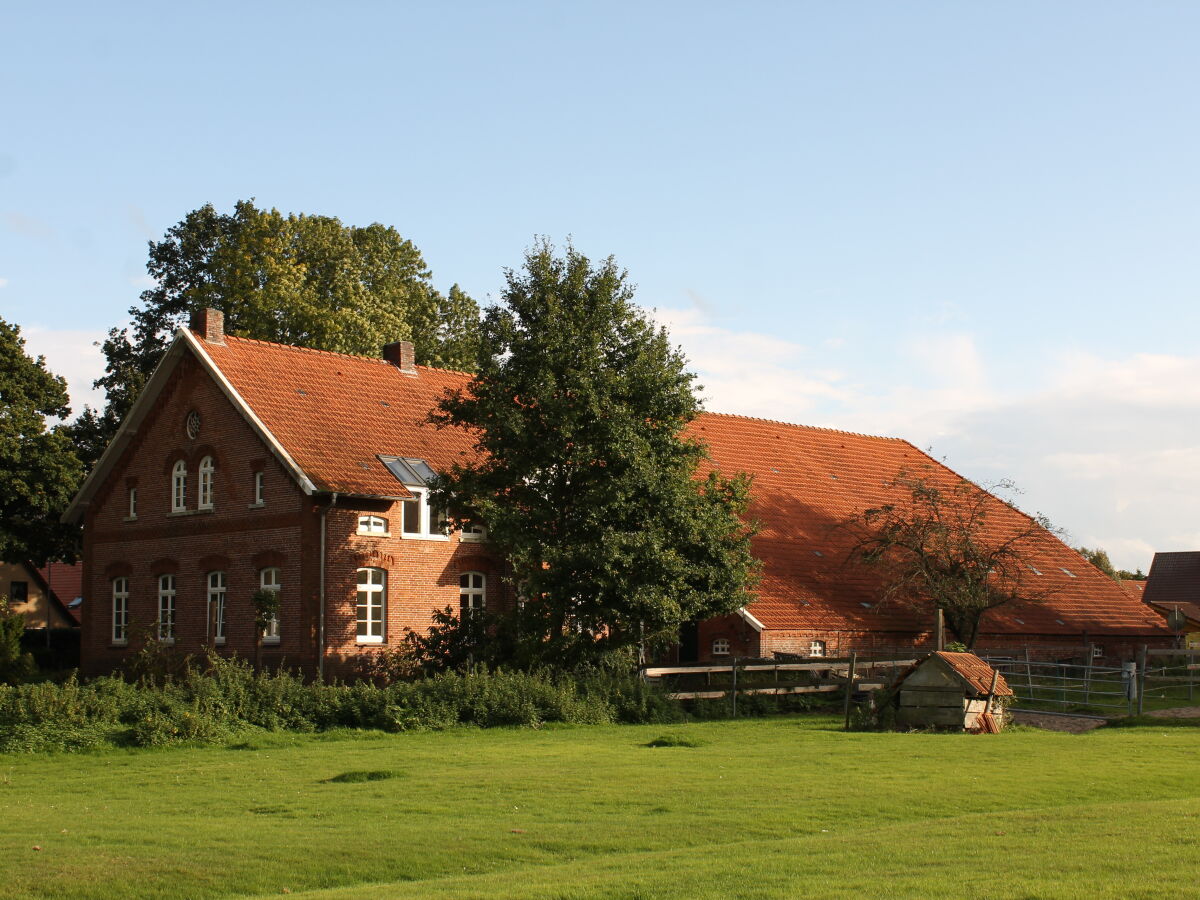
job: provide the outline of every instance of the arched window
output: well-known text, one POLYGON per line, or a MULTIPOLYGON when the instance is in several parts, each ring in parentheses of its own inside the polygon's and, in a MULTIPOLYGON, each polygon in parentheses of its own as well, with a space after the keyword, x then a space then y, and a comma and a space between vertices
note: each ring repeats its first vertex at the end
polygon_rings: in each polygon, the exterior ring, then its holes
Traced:
MULTIPOLYGON (((273 591, 277 594, 281 592, 280 571, 278 567, 271 567, 260 570, 260 589, 273 591)), ((279 618, 277 614, 268 623, 263 632, 263 643, 279 643, 280 639, 279 618)))
POLYGON ((181 459, 175 463, 172 472, 172 511, 177 512, 186 510, 187 484, 187 467, 185 461, 181 459))
POLYGON ((208 615, 211 626, 214 644, 220 645, 225 643, 225 616, 226 576, 224 572, 215 571, 208 574, 208 615))
POLYGON ((358 526, 357 530, 359 534, 378 535, 386 535, 388 532, 388 520, 380 516, 368 515, 358 517, 358 526))
POLYGON ((126 645, 128 640, 128 604, 129 594, 127 577, 119 577, 112 580, 112 644, 117 645, 126 645))
POLYGON ((384 625, 386 613, 386 570, 378 568, 359 568, 357 572, 357 643, 382 643, 384 639, 384 625))
POLYGON ((176 577, 172 574, 164 574, 159 577, 158 598, 157 636, 160 641, 173 643, 175 638, 174 631, 176 612, 176 577))
POLYGON ((486 579, 484 574, 477 572, 467 572, 460 575, 460 604, 461 616, 465 618, 471 615, 482 612, 486 606, 486 579))
POLYGON ((205 456, 201 461, 199 467, 199 487, 197 504, 199 509, 212 509, 214 504, 213 489, 214 462, 212 456, 205 456))
POLYGON ((718 638, 713 640, 712 645, 711 652, 713 656, 728 656, 730 653, 730 641, 725 638, 718 638))

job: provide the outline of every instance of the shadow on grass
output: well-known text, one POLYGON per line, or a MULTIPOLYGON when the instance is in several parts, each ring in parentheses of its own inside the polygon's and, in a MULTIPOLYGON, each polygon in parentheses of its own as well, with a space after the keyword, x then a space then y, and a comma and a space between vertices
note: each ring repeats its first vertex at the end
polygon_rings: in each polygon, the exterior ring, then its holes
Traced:
POLYGON ((359 783, 380 781, 398 777, 400 773, 392 771, 381 770, 361 771, 348 771, 321 781, 320 783, 329 783, 338 784, 359 783))
POLYGON ((682 747, 695 748, 704 746, 706 742, 700 740, 686 735, 664 735, 650 741, 643 745, 650 748, 671 747, 682 747))

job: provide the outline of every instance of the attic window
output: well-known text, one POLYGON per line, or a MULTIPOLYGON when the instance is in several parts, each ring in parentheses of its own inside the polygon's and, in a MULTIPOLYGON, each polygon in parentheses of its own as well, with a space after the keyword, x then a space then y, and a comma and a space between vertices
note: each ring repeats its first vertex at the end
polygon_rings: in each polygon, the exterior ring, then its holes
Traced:
POLYGON ((1060 619, 1055 619, 1056 623, 1060 625, 1066 625, 1065 621, 1064 621, 1060 619))
POLYGON ((436 473, 432 469, 423 459, 387 456, 380 455, 378 457, 388 470, 404 485, 422 487, 426 485, 436 477, 436 473))
POLYGON ((1025 624, 1024 620, 1023 620, 1019 618, 1014 618, 1014 621, 1021 625, 1025 624))
POLYGON ((1061 571, 1065 573, 1068 576, 1074 578, 1076 577, 1074 573, 1068 569, 1064 567, 1060 567, 1061 571))
POLYGON ((1043 574, 1039 569, 1032 565, 1029 565, 1029 569, 1036 575, 1042 576, 1043 574))
POLYGON ((819 557, 823 557, 823 553, 821 551, 817 550, 813 550, 811 551, 813 555, 819 557))

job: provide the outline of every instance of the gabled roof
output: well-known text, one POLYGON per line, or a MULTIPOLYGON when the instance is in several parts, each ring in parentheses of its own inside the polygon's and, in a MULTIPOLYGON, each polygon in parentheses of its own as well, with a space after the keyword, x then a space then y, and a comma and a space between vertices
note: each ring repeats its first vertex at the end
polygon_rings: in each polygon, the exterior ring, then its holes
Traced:
POLYGON ((987 695, 991 690, 993 677, 996 678, 994 696, 1012 696, 1013 692, 1003 676, 987 663, 973 653, 964 652, 937 651, 925 659, 935 659, 944 664, 964 681, 976 694, 987 695))
POLYGON ((1200 551, 1185 551, 1181 552, 1159 552, 1154 555, 1143 596, 1146 603, 1159 605, 1168 604, 1200 603, 1200 551))
MULTIPOLYGON (((772 629, 861 630, 910 632, 931 630, 929 619, 897 604, 879 608, 880 575, 844 564, 854 539, 837 525, 862 508, 903 501, 903 491, 892 482, 900 471, 929 477, 948 488, 959 482, 957 475, 905 441, 738 416, 704 413, 690 425, 690 432, 709 447, 710 465, 727 474, 746 472, 754 477, 750 516, 761 524, 753 549, 763 564, 762 579, 746 612, 751 625, 772 629)), ((379 457, 416 457, 439 471, 473 456, 473 441, 465 431, 428 425, 427 417, 445 391, 466 385, 469 374, 418 366, 409 374, 387 361, 226 336, 223 343, 208 343, 183 328, 71 509, 76 516, 120 454, 127 428, 135 429, 181 354, 193 352, 305 491, 388 497, 411 497, 379 457)), ((1033 588, 1053 594, 1049 602, 1009 607, 985 615, 983 640, 990 631, 1047 634, 1165 634, 1161 616, 1126 595, 1123 589, 1048 532, 1034 556, 1033 588)), ((997 499, 989 506, 987 526, 997 534, 1028 526, 1029 517, 997 499)))

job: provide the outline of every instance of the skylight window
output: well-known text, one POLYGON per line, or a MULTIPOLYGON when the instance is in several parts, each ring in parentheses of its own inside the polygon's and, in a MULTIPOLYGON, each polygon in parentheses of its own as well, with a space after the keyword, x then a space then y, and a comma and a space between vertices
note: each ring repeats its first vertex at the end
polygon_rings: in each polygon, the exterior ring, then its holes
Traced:
POLYGON ((871 608, 871 604, 867 602, 862 602, 859 604, 865 608, 871 608))
POLYGON ((424 460, 416 458, 382 456, 378 457, 388 470, 405 486, 422 486, 426 485, 435 478, 436 474, 424 460))
POLYGON ((1043 572, 1034 566, 1029 564, 1029 569, 1036 575, 1043 576, 1043 572))
POLYGON ((812 554, 818 557, 823 557, 823 553, 821 551, 817 550, 811 550, 812 554))
POLYGON ((1065 573, 1068 576, 1072 578, 1076 577, 1074 573, 1070 570, 1064 567, 1060 567, 1061 571, 1065 573))

